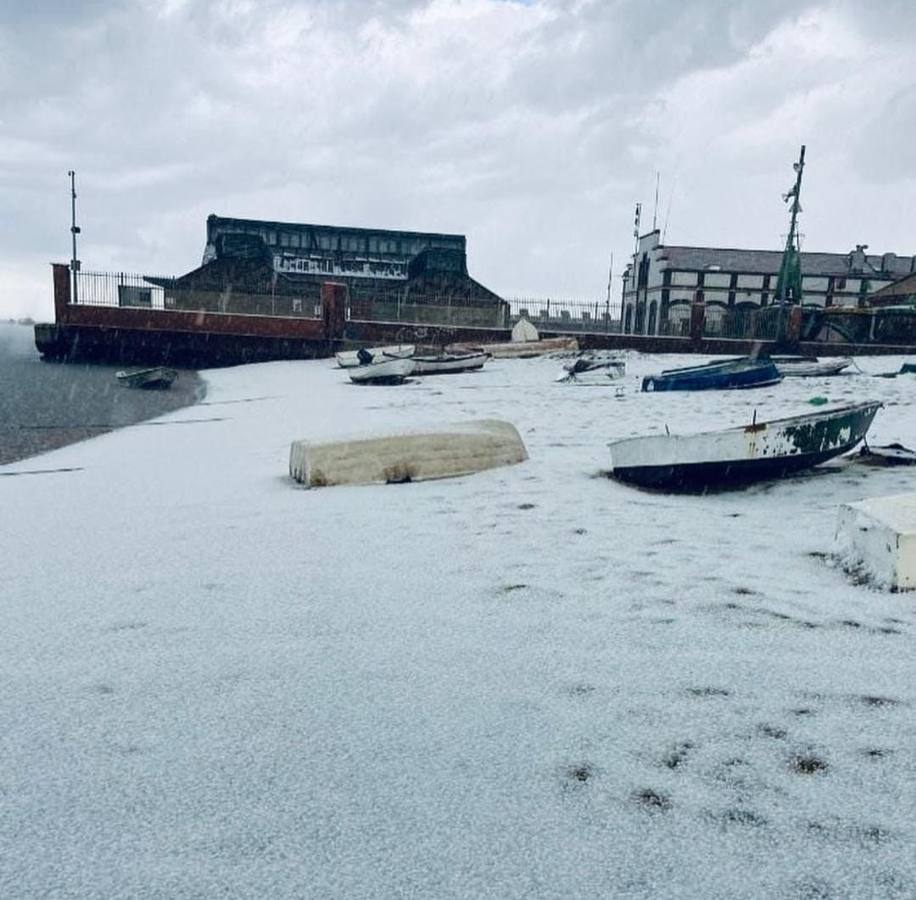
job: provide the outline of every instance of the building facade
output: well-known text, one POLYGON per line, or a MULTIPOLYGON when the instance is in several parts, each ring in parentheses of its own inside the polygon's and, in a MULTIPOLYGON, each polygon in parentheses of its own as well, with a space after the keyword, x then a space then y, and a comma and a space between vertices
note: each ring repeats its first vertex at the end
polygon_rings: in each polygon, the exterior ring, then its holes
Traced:
MULTIPOLYGON (((716 333, 717 327, 773 304, 782 257, 782 251, 690 247, 661 244, 659 231, 655 230, 639 237, 637 250, 623 275, 621 326, 622 332, 649 335, 686 334, 690 324, 690 306, 695 301, 704 302, 707 332, 716 333)), ((902 257, 892 253, 868 254, 865 244, 848 253, 801 252, 804 305, 816 307, 859 307, 867 305, 870 296, 884 287, 916 271, 916 257, 902 257)))
POLYGON ((347 285, 351 318, 401 319, 409 312, 414 319, 434 321, 444 307, 457 324, 500 324, 508 315, 508 303, 467 274, 466 238, 462 235, 342 227, 208 216, 207 238, 201 266, 167 284, 165 300, 167 308, 280 315, 317 315, 321 282, 341 282, 347 285))

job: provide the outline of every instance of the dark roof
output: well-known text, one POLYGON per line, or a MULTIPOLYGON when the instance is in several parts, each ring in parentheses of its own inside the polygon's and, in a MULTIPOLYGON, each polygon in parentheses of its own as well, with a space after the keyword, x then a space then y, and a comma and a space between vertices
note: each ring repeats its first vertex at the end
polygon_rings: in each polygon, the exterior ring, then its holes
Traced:
POLYGON ((892 297, 895 296, 907 296, 916 294, 916 274, 910 274, 890 284, 883 287, 872 296, 892 297))
POLYGON ((372 228, 285 222, 267 220, 227 217, 219 216, 211 213, 207 218, 208 230, 212 226, 219 227, 238 225, 267 227, 273 229, 312 230, 333 233, 347 233, 368 236, 394 236, 412 238, 459 240, 464 241, 466 236, 457 234, 409 231, 378 228, 372 228))
MULTIPOLYGON (((705 270, 717 265, 722 271, 752 274, 778 274, 781 265, 782 251, 711 248, 660 245, 658 249, 660 258, 668 260, 668 268, 682 270, 705 270)), ((852 253, 802 252, 802 273, 809 276, 830 276, 855 277, 881 276, 898 278, 914 271, 914 258, 888 254, 884 257, 873 254, 865 255, 866 265, 862 270, 852 270, 851 264, 852 253)))

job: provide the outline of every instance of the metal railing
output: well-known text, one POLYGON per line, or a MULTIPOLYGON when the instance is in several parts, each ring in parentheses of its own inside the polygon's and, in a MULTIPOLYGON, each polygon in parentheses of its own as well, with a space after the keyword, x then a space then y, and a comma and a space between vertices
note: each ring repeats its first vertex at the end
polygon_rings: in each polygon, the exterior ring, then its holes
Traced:
MULTIPOLYGON (((550 298, 514 298, 510 300, 480 300, 445 294, 410 294, 400 291, 374 292, 360 286, 350 291, 347 319, 358 322, 401 323, 406 325, 508 329, 524 316, 543 331, 606 334, 620 332, 620 307, 607 301, 569 300, 550 298)), ((73 277, 71 302, 83 306, 204 312, 220 314, 289 317, 316 319, 321 317, 320 286, 316 281, 298 285, 295 292, 284 284, 279 291, 274 288, 238 290, 232 287, 190 287, 183 279, 121 272, 78 271, 73 277)))
POLYGON ((71 303, 82 306, 203 312, 237 315, 251 315, 305 318, 321 318, 321 304, 316 292, 295 294, 270 291, 241 291, 232 289, 212 290, 188 287, 175 278, 119 272, 94 272, 78 271, 73 277, 71 287, 71 303))
POLYGON ((615 333, 620 331, 620 305, 606 301, 572 300, 549 298, 514 298, 509 301, 511 323, 515 323, 521 318, 526 318, 539 328, 548 331, 595 333, 615 333))

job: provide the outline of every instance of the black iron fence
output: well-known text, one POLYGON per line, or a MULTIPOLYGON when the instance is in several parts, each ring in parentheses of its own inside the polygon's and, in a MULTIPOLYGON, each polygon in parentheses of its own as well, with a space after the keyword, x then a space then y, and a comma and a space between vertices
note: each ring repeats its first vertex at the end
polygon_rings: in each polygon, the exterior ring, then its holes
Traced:
POLYGON ((71 281, 71 302, 80 305, 139 309, 176 310, 243 315, 277 316, 303 318, 320 318, 321 304, 315 291, 296 293, 289 292, 238 290, 231 287, 212 289, 188 286, 175 278, 119 272, 92 272, 78 271, 71 281))
POLYGON ((509 301, 511 324, 525 317, 541 330, 549 331, 595 333, 614 333, 620 331, 620 306, 607 301, 571 300, 548 298, 514 298, 509 301))

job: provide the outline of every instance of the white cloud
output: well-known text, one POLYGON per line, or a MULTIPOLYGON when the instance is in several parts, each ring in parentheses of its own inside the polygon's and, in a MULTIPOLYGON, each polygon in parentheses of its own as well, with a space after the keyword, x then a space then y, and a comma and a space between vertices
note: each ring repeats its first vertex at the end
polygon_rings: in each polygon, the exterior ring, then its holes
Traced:
POLYGON ((708 0, 704 3, 458 0, 331 2, 153 1, 75 4, 62 19, 43 4, 18 3, 0 22, 0 241, 9 264, 0 268, 0 304, 22 288, 35 259, 33 297, 46 295, 46 258, 69 258, 67 168, 78 169, 85 267, 183 272, 200 262, 206 213, 467 233, 471 274, 504 294, 603 296, 611 251, 618 271, 631 244, 632 206, 640 199, 649 215, 656 169, 662 170, 662 220, 670 200, 669 241, 778 247, 785 224, 780 195, 799 144, 808 143, 804 227, 810 247, 844 250, 856 242, 916 253, 916 231, 911 223, 916 67, 909 55, 916 17, 894 0, 869 4, 708 0))

